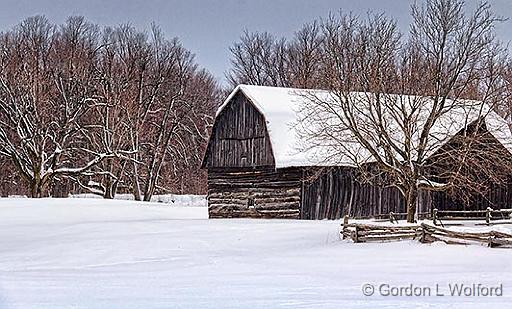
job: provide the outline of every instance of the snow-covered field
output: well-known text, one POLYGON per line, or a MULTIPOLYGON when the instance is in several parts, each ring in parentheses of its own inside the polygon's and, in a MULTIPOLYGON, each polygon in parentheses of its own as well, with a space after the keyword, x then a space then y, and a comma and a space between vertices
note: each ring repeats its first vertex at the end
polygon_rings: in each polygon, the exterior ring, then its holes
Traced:
POLYGON ((512 250, 473 246, 423 245, 412 241, 381 244, 355 244, 339 240, 338 234, 339 222, 232 219, 228 220, 207 220, 207 209, 203 207, 174 207, 125 201, 107 201, 95 199, 0 199, 0 308, 379 308, 436 308, 441 307, 462 308, 505 308, 512 303, 512 250), (449 294, 448 285, 457 283, 478 284, 485 286, 503 285, 502 297, 401 296, 377 296, 382 283, 393 287, 429 287, 434 289, 437 283, 442 293, 449 294), (373 284, 376 290, 374 296, 363 296, 362 287, 364 283, 373 284))

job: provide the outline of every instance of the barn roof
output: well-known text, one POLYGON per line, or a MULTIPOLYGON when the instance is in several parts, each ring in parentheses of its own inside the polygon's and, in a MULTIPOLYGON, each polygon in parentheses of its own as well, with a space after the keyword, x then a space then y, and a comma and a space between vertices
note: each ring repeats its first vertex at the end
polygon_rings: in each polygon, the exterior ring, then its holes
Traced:
MULTIPOLYGON (((323 100, 334 100, 336 96, 325 90, 302 89, 247 85, 239 85, 231 93, 217 111, 218 116, 237 92, 241 91, 265 118, 275 160, 276 168, 299 166, 344 165, 353 165, 353 157, 332 159, 328 149, 322 149, 318 147, 313 147, 305 151, 304 145, 311 144, 298 133, 296 126, 299 120, 299 115, 301 108, 305 101, 312 97, 319 98, 323 100)), ((433 134, 437 134, 450 137, 454 135, 470 123, 476 120, 482 113, 477 111, 460 108, 451 110, 445 120, 441 119, 432 130, 433 134)), ((512 134, 505 120, 494 112, 490 110, 486 115, 485 120, 488 131, 495 137, 512 153, 512 134)), ((355 144, 351 151, 357 157, 359 162, 372 161, 371 157, 364 148, 355 144)), ((432 154, 441 144, 431 149, 432 154)), ((354 93, 354 95, 361 95, 361 93, 354 93)), ((399 140, 401 136, 394 136, 399 140)), ((400 130, 394 130, 399 134, 400 130)))

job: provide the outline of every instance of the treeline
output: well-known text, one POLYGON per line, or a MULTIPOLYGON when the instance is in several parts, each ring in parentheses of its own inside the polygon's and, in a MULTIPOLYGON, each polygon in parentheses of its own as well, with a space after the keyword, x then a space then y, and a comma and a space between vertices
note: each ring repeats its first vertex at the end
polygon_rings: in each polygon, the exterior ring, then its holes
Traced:
POLYGON ((225 75, 231 87, 241 84, 249 84, 284 87, 335 90, 344 87, 354 91, 365 91, 404 94, 432 95, 437 92, 435 79, 450 77, 459 72, 464 85, 460 86, 460 80, 453 79, 453 85, 441 90, 450 92, 449 97, 480 99, 484 96, 481 85, 474 81, 482 78, 479 74, 486 74, 493 77, 493 83, 507 88, 499 103, 493 107, 512 124, 512 60, 508 55, 508 47, 496 37, 495 32, 481 33, 484 29, 495 27, 506 19, 493 14, 491 6, 485 2, 478 5, 473 15, 461 29, 457 21, 445 20, 448 15, 464 15, 463 10, 468 10, 463 0, 428 1, 424 12, 417 6, 411 7, 411 16, 419 21, 407 34, 398 29, 396 20, 387 13, 368 13, 365 17, 342 11, 332 12, 327 16, 305 24, 290 37, 280 37, 268 32, 244 32, 238 41, 231 46, 231 67, 225 75), (476 66, 458 60, 471 57, 476 58, 475 53, 482 59, 476 66), (431 62, 432 56, 439 56, 443 63, 431 62), (495 60, 499 65, 484 63, 487 58, 495 60), (466 45, 472 40, 479 50, 466 45), (440 71, 443 76, 434 76, 432 72, 440 71), (486 46, 487 50, 481 53, 481 46, 486 46), (408 77, 409 83, 403 83, 408 77), (432 46, 439 48, 433 51, 432 46), (444 41, 446 45, 438 45, 444 41))
POLYGON ((34 197, 51 196, 66 196, 70 193, 93 193, 112 199, 116 193, 132 193, 137 200, 149 200, 154 193, 203 193, 205 189, 204 175, 198 168, 220 93, 217 81, 194 61, 194 55, 180 44, 178 39, 167 40, 156 25, 146 32, 140 31, 129 25, 102 28, 80 17, 71 17, 63 25, 56 25, 41 16, 26 19, 13 28, 0 34, 0 190, 2 195, 21 194, 34 197))
POLYGON ((494 26, 501 21, 486 3, 480 4, 470 19, 462 21, 445 16, 463 16, 464 0, 427 1, 426 9, 417 6, 411 10, 415 26, 406 34, 401 32, 392 18, 384 14, 369 14, 365 17, 339 12, 305 24, 290 37, 277 37, 267 32, 245 32, 230 48, 231 66, 226 74, 228 89, 222 89, 218 81, 194 61, 194 56, 176 39, 166 39, 158 27, 153 25, 149 31, 140 31, 132 26, 100 27, 80 17, 72 17, 59 26, 40 16, 28 18, 13 28, 0 34, 0 195, 65 196, 71 193, 94 193, 110 199, 118 193, 132 193, 135 199, 150 199, 154 193, 206 193, 205 173, 199 167, 217 106, 234 86, 241 84, 327 89, 342 94, 350 90, 377 93, 414 94, 443 98, 468 98, 485 100, 512 123, 512 63, 503 44, 495 38, 494 26), (483 34, 481 29, 492 29, 483 34))

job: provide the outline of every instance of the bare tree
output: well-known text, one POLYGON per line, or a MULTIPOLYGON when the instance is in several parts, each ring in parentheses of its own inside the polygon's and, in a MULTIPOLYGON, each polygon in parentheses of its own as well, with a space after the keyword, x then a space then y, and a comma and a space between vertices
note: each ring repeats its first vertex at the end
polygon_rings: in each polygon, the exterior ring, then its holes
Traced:
POLYGON ((96 81, 97 93, 102 99, 103 104, 94 107, 94 116, 97 121, 98 130, 91 136, 90 143, 99 148, 105 148, 122 151, 126 154, 123 158, 109 158, 100 163, 92 170, 72 179, 84 190, 108 198, 113 198, 120 186, 129 187, 133 178, 127 179, 127 173, 131 166, 137 172, 139 161, 136 161, 140 155, 137 150, 138 135, 133 135, 134 131, 138 132, 137 106, 143 104, 143 89, 150 61, 150 48, 145 34, 137 31, 130 25, 122 25, 116 28, 106 27, 102 33, 101 44, 98 49, 98 58, 95 64, 98 77, 96 81))
POLYGON ((267 32, 259 33, 251 33, 246 30, 239 40, 230 48, 232 68, 228 72, 226 76, 230 84, 234 87, 240 84, 249 84, 269 86, 277 86, 301 88, 310 88, 319 87, 323 84, 324 70, 322 59, 322 37, 319 22, 315 21, 311 24, 306 24, 289 40, 282 38, 276 38, 267 32))
POLYGON ((232 56, 231 60, 232 68, 226 76, 233 87, 239 84, 247 83, 261 85, 287 86, 290 82, 286 73, 287 67, 287 42, 283 39, 277 40, 270 34, 266 32, 262 33, 250 33, 246 30, 238 42, 236 42, 230 49, 232 56))
POLYGON ((497 107, 499 113, 508 121, 511 132, 512 130, 512 61, 510 58, 507 63, 506 69, 504 75, 504 81, 506 84, 506 95, 497 107))
POLYGON ((204 180, 204 171, 198 171, 196 166, 200 166, 209 134, 209 130, 213 124, 214 120, 213 113, 217 106, 217 102, 221 102, 222 98, 216 81, 205 71, 198 71, 190 80, 189 92, 187 95, 189 101, 195 102, 194 107, 186 113, 179 130, 176 131, 175 137, 170 143, 167 150, 168 161, 162 167, 162 175, 168 175, 172 173, 173 177, 162 177, 160 183, 165 184, 166 188, 174 188, 174 192, 187 193, 199 193, 203 192, 207 189, 204 180))
POLYGON ((90 63, 95 56, 97 33, 96 28, 80 19, 70 19, 64 27, 63 31, 59 31, 43 17, 38 16, 27 19, 12 31, 4 33, 1 38, 0 81, 0 153, 8 157, 29 185, 32 197, 41 197, 51 180, 60 175, 75 175, 87 171, 106 158, 116 156, 111 151, 91 148, 88 144, 88 128, 94 124, 88 116, 91 108, 99 103, 98 98, 88 85, 95 78, 90 63), (84 162, 78 162, 77 158, 87 158, 84 162))
POLYGON ((455 0, 428 0, 424 6, 412 5, 413 23, 409 40, 405 40, 396 28, 396 23, 382 15, 372 15, 365 21, 346 15, 330 19, 323 24, 328 65, 332 70, 330 77, 329 94, 310 96, 303 108, 299 131, 310 142, 305 148, 321 150, 333 161, 344 161, 360 167, 362 171, 375 170, 367 168, 373 165, 389 184, 398 188, 404 197, 408 213, 407 220, 413 223, 419 190, 448 190, 459 184, 475 183, 473 188, 482 193, 488 180, 503 181, 505 175, 510 175, 510 162, 502 144, 489 141, 485 120, 504 92, 502 81, 504 50, 495 40, 494 25, 501 20, 491 12, 488 4, 482 4, 469 16, 464 15, 464 2, 455 0), (449 158, 449 168, 440 172, 449 158), (479 167, 478 174, 470 173, 479 167), (445 144, 443 151, 438 150, 445 144))
POLYGON ((288 68, 287 74, 289 74, 290 86, 301 88, 322 88, 325 84, 324 78, 326 69, 323 65, 323 37, 321 31, 319 22, 315 21, 314 22, 303 25, 301 29, 297 31, 291 41, 288 45, 286 54, 287 58, 288 68))

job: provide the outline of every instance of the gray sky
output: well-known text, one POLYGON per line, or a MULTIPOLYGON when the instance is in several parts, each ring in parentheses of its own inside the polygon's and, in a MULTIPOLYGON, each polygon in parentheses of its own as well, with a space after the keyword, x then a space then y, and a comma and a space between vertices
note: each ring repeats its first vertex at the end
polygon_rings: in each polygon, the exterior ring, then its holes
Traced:
MULTIPOLYGON (((102 25, 114 25, 129 22, 141 29, 147 29, 153 21, 161 26, 167 37, 179 37, 185 46, 196 54, 197 61, 219 78, 224 78, 224 73, 229 67, 229 46, 238 39, 244 29, 272 32, 276 35, 290 35, 304 23, 311 21, 318 17, 325 17, 331 11, 342 10, 362 15, 371 10, 378 12, 384 11, 397 20, 402 31, 407 31, 410 20, 409 9, 412 0, 276 0, 272 1, 240 0, 187 0, 145 0, 141 1, 129 0, 83 0, 79 1, 67 0, 0 0, 0 30, 10 28, 26 17, 42 13, 55 23, 62 23, 69 15, 82 15, 92 22, 102 25)), ((489 0, 496 12, 505 17, 512 17, 512 0, 489 0)), ((497 29, 501 39, 507 42, 512 40, 512 33, 505 30, 512 25, 510 20, 497 29)), ((478 1, 468 0, 468 7, 474 6, 478 1)))

